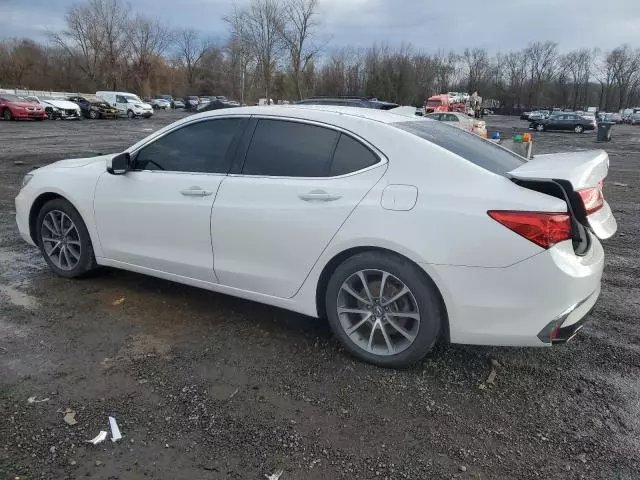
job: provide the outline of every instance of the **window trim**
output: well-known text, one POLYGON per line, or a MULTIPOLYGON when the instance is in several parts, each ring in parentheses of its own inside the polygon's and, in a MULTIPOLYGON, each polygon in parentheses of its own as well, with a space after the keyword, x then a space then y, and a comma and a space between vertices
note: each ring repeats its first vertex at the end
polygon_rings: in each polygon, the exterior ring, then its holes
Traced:
MULTIPOLYGON (((234 177, 258 178, 279 179, 314 180, 322 180, 339 179, 362 173, 388 163, 388 158, 377 148, 368 141, 357 134, 345 128, 315 120, 303 119, 292 117, 264 115, 252 115, 251 118, 254 123, 251 128, 247 129, 249 136, 248 141, 244 138, 246 144, 235 153, 241 158, 234 160, 234 167, 228 175, 234 177), (294 176, 254 175, 250 175, 242 173, 246 160, 247 155, 253 139, 254 134, 260 120, 278 120, 287 122, 300 123, 325 128, 333 131, 339 134, 343 134, 348 136, 370 150, 378 159, 377 163, 356 171, 337 176, 310 177, 294 176)), ((332 148, 332 152, 328 165, 330 169, 333 158, 341 135, 338 135, 337 139, 332 148)))
POLYGON ((161 133, 157 132, 157 134, 141 145, 134 149, 125 150, 130 154, 131 160, 131 164, 134 165, 138 154, 143 149, 168 135, 178 130, 198 123, 221 120, 232 119, 240 119, 240 127, 232 139, 227 154, 229 166, 226 173, 218 172, 192 172, 180 170, 160 170, 138 169, 131 169, 132 172, 149 172, 155 174, 168 174, 210 175, 219 176, 227 176, 232 169, 235 157, 238 151, 238 147, 251 117, 247 115, 229 115, 227 116, 217 116, 201 118, 196 119, 175 125, 174 127, 161 133))

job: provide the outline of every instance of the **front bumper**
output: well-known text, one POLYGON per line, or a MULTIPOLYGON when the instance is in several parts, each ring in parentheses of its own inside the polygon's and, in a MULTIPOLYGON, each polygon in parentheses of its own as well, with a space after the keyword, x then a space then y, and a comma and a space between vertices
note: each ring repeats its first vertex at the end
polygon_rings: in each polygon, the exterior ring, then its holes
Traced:
POLYGON ((47 118, 46 112, 44 110, 40 111, 18 110, 14 110, 12 111, 14 118, 19 119, 43 119, 47 118))
POLYGON ((36 245, 30 235, 29 216, 30 205, 22 190, 21 190, 15 198, 16 222, 20 236, 28 243, 33 246, 37 246, 36 245))

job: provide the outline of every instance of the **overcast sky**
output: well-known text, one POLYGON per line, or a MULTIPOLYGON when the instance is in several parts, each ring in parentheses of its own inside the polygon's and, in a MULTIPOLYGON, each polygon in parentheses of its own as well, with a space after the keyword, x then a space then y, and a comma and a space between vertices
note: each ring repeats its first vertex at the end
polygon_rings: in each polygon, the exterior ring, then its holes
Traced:
MULTIPOLYGON (((491 52, 519 49, 536 40, 551 40, 558 43, 561 51, 582 47, 599 47, 605 51, 625 42, 640 48, 640 0, 457 0, 453 1, 433 0, 320 0, 321 34, 330 39, 329 48, 347 46, 368 46, 376 42, 386 42, 391 44, 410 43, 416 48, 429 51, 444 50, 461 50, 467 47, 487 47, 491 52)), ((221 17, 229 12, 233 2, 229 0, 129 0, 132 10, 159 17, 175 28, 188 26, 202 31, 208 36, 223 41, 227 36, 227 29, 221 17)), ((28 37, 42 41, 47 39, 46 31, 58 31, 64 28, 64 15, 69 6, 78 0, 0 0, 0 37, 28 37)))

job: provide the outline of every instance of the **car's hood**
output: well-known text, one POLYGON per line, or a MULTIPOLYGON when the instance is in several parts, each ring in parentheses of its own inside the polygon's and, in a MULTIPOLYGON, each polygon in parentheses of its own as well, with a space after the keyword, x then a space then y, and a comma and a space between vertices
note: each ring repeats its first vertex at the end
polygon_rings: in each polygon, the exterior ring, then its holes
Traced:
POLYGON ((51 105, 57 108, 62 109, 77 109, 79 108, 77 104, 73 102, 65 100, 43 100, 42 102, 46 104, 51 105))
POLYGON ((49 168, 73 168, 82 167, 91 164, 100 163, 100 162, 106 165, 106 162, 115 156, 117 154, 110 154, 106 155, 102 155, 93 157, 70 159, 62 160, 52 163, 40 168, 44 169, 49 168))
POLYGON ((12 102, 8 102, 9 104, 10 105, 18 107, 31 108, 37 108, 41 109, 42 108, 40 104, 33 102, 29 102, 16 101, 12 102))

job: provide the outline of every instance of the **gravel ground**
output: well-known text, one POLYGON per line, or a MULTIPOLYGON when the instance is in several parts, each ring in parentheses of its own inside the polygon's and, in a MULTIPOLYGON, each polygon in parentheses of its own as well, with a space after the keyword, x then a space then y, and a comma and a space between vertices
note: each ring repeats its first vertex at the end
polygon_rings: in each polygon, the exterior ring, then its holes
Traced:
MULTIPOLYGON (((15 228, 13 202, 22 176, 32 168, 58 159, 118 151, 185 114, 162 112, 148 120, 0 123, 0 478, 43 479, 83 478, 102 479, 259 479, 283 469, 282 479, 640 479, 640 326, 639 249, 640 128, 615 126, 613 142, 605 145, 612 161, 605 193, 619 222, 619 234, 605 243, 607 262, 601 298, 587 325, 572 343, 550 349, 529 349, 440 346, 420 364, 403 371, 384 370, 355 361, 341 350, 324 322, 269 307, 126 272, 106 270, 79 281, 53 277, 36 250, 22 243, 15 228), (108 428, 107 416, 115 416, 124 435, 122 441, 92 445, 85 442, 108 428), (497 361, 495 385, 484 388, 493 361, 497 361), (77 423, 69 426, 64 420, 66 409, 74 411, 77 423)), ((534 133, 536 153, 598 148, 594 134, 534 133)), ((488 117, 487 124, 506 133, 526 123, 512 117, 488 117)))

